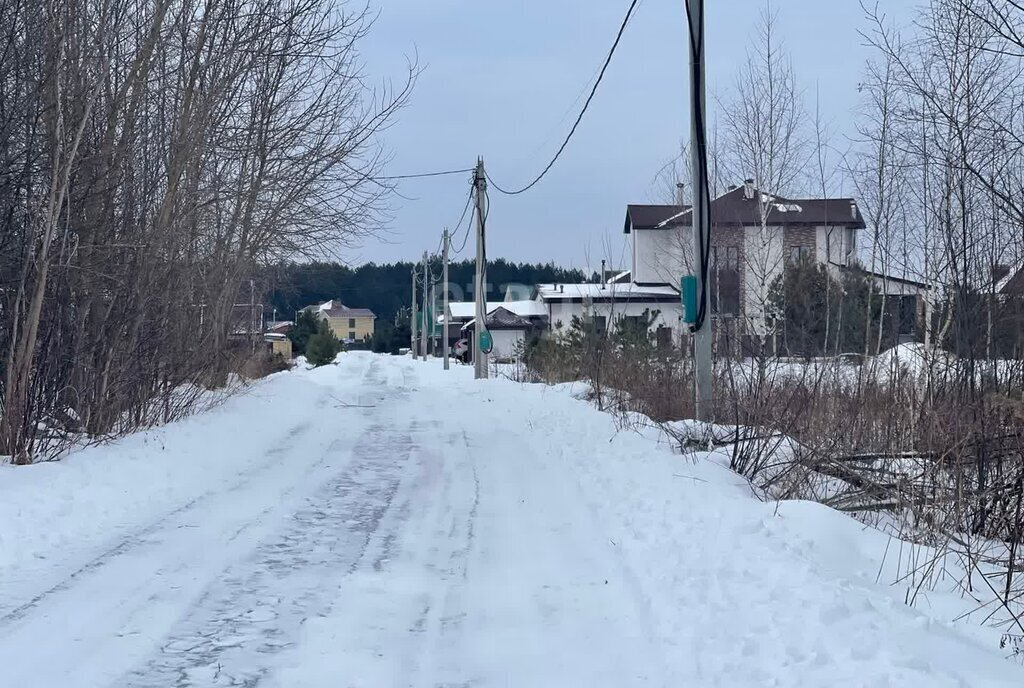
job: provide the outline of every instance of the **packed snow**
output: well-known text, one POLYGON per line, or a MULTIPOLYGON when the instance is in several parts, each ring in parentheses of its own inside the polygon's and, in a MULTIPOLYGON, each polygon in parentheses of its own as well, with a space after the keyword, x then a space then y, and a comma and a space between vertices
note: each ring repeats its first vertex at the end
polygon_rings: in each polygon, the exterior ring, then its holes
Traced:
POLYGON ((913 608, 904 602, 918 581, 895 581, 896 551, 909 547, 815 503, 762 503, 715 453, 680 456, 659 430, 634 423, 630 430, 575 396, 571 386, 522 385, 505 379, 474 381, 469 367, 347 352, 333 366, 280 372, 209 412, 45 465, 0 468, 0 686, 73 687, 260 686, 287 688, 411 686, 1024 686, 1024 668, 999 647, 1000 633, 971 616, 954 621, 975 604, 946 589, 920 589, 913 608))

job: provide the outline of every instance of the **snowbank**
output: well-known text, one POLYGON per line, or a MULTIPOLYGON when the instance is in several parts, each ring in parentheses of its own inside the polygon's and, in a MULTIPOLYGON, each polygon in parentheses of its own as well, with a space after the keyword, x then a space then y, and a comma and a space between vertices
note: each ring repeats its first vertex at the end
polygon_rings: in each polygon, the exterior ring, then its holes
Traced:
POLYGON ((920 575, 907 575, 909 563, 927 564, 935 551, 903 542, 822 505, 806 502, 765 503, 756 498, 745 480, 728 470, 726 456, 700 452, 682 457, 652 431, 618 431, 613 418, 561 389, 496 380, 483 383, 464 382, 460 393, 474 409, 475 423, 507 427, 511 416, 525 418, 535 454, 559 468, 587 503, 592 517, 635 585, 653 631, 668 650, 670 675, 684 678, 674 685, 987 686, 1024 684, 1024 672, 1001 646, 1002 630, 982 625, 990 610, 982 584, 967 596, 958 587, 957 561, 939 560, 928 582, 920 575))

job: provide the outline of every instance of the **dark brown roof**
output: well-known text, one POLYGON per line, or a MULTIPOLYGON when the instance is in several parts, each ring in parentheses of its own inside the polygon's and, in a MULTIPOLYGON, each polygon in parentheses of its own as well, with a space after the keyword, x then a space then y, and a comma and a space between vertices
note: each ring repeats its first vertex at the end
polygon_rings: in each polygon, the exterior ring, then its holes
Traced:
MULTIPOLYGON (((488 330, 530 329, 532 325, 531 321, 515 314, 508 310, 502 307, 498 307, 486 316, 486 326, 488 330)), ((473 329, 475 326, 475 319, 472 319, 462 328, 467 329, 473 329)))
POLYGON ((1012 269, 1007 272, 1005 277, 997 283, 997 288, 1000 294, 1024 295, 1024 263, 1012 269))
MULTIPOLYGON (((857 229, 866 227, 861 212, 852 198, 812 199, 786 199, 775 196, 768 207, 768 223, 775 225, 814 225, 849 226, 857 229)), ((677 205, 628 205, 623 232, 628 233, 633 229, 669 228, 690 225, 690 207, 677 205)), ((756 189, 754 199, 745 199, 744 187, 740 186, 714 199, 711 205, 712 226, 721 225, 760 225, 756 189)))
POLYGON ((907 285, 922 289, 930 289, 929 285, 924 282, 870 270, 858 264, 854 264, 850 265, 829 261, 829 264, 845 272, 851 272, 855 274, 863 274, 894 283, 907 285))
POLYGON ((339 318, 376 317, 372 310, 363 308, 350 308, 346 306, 339 300, 333 300, 324 303, 307 307, 305 310, 323 314, 331 318, 339 318))

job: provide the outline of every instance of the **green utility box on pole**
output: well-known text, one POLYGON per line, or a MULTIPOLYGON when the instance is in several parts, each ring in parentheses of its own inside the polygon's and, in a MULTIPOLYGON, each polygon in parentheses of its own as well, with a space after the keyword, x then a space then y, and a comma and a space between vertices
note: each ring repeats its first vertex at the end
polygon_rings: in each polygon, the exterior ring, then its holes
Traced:
POLYGON ((681 295, 683 315, 683 322, 690 324, 696 323, 697 317, 698 304, 697 294, 698 284, 697 277, 692 275, 684 275, 681 279, 680 291, 681 295))

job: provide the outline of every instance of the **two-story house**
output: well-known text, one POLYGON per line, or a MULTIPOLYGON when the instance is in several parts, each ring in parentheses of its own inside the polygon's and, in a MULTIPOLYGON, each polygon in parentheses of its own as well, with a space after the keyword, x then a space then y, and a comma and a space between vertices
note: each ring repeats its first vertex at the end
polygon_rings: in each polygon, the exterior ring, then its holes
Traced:
MULTIPOLYGON (((850 265, 856 256, 857 232, 866 225, 854 198, 788 199, 761 193, 749 179, 743 186, 734 187, 711 202, 711 249, 709 258, 709 288, 713 314, 744 319, 753 332, 764 331, 771 287, 790 261, 811 260, 825 265, 834 271, 850 265)), ((676 205, 628 205, 623 231, 630 236, 632 248, 631 281, 642 286, 677 286, 681 275, 695 273, 690 206, 676 205)))
POLYGON ((331 300, 318 305, 310 306, 303 310, 311 312, 320 319, 326 321, 332 331, 338 339, 349 342, 358 341, 374 335, 376 315, 371 310, 363 308, 352 308, 345 306, 340 300, 331 300))

